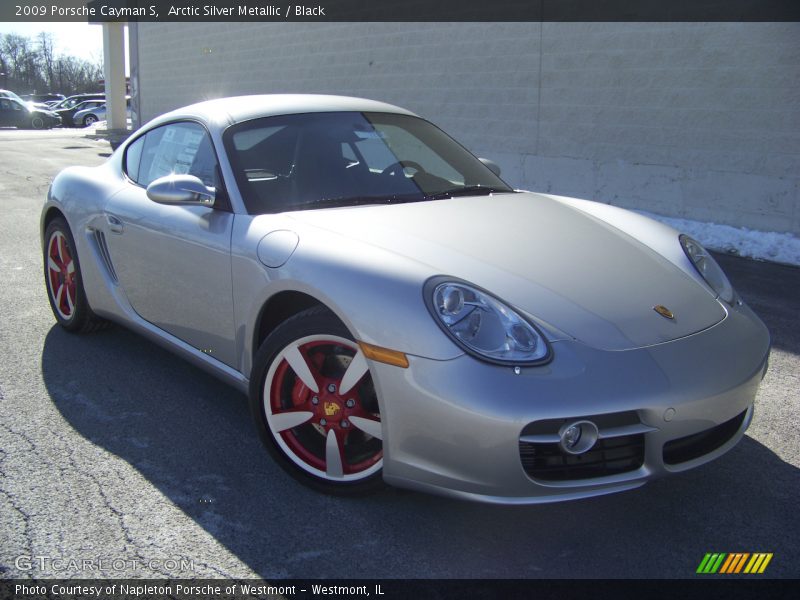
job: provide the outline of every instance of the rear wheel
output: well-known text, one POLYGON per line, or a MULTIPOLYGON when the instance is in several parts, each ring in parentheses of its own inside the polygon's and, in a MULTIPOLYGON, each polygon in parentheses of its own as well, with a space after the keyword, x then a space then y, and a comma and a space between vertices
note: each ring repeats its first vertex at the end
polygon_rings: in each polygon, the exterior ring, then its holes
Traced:
POLYGON ((80 267, 73 237, 66 222, 60 217, 51 221, 45 232, 44 261, 44 273, 50 304, 57 321, 65 329, 72 332, 89 332, 100 328, 108 323, 95 315, 89 306, 83 286, 80 267))
POLYGON ((382 486, 382 430, 379 403, 365 357, 345 326, 326 308, 316 307, 302 312, 283 323, 266 339, 256 356, 250 392, 251 408, 262 439, 270 452, 284 469, 305 484, 328 493, 343 494, 366 493, 382 486))
POLYGON ((98 121, 98 119, 95 115, 91 114, 88 115, 83 118, 83 122, 84 126, 90 126, 98 121))

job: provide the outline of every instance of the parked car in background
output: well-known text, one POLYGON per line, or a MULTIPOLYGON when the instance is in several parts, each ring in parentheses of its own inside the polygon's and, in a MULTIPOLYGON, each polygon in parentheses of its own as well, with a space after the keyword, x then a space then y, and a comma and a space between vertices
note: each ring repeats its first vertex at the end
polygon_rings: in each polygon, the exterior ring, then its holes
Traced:
MULTIPOLYGON (((75 126, 86 127, 92 125, 97 122, 106 120, 106 104, 104 103, 99 106, 92 108, 83 109, 75 113, 72 118, 75 126)), ((126 103, 127 118, 131 118, 131 106, 130 99, 128 96, 126 103)))
POLYGON ((27 94, 20 97, 26 102, 30 102, 47 104, 60 102, 66 98, 63 94, 47 93, 41 94, 27 94))
POLYGON ((105 93, 84 93, 70 96, 59 102, 51 108, 57 110, 71 108, 84 101, 89 100, 100 100, 105 101, 105 93))
POLYGON ((66 127, 83 126, 83 123, 76 123, 73 118, 76 113, 80 111, 95 109, 102 106, 105 106, 105 98, 85 100, 69 108, 63 108, 53 110, 60 116, 62 121, 62 126, 66 127))
POLYGON ((26 105, 31 109, 42 109, 47 110, 50 108, 48 104, 40 102, 36 102, 31 100, 27 100, 21 97, 15 93, 9 90, 0 90, 0 97, 4 97, 11 98, 17 101, 26 105))
POLYGON ((21 103, 25 104, 27 102, 18 95, 12 91, 8 90, 0 89, 0 98, 11 98, 21 103))
POLYGON ((52 111, 45 109, 33 108, 26 103, 11 97, 0 97, 0 126, 7 127, 11 126, 21 128, 28 128, 39 129, 50 128, 61 124, 61 118, 52 111))

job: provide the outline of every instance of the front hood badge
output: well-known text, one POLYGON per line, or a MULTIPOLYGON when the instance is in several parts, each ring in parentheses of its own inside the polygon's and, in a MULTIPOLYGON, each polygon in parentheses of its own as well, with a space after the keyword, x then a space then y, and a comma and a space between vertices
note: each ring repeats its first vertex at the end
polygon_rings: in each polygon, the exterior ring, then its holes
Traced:
POLYGON ((652 308, 658 313, 658 314, 670 320, 674 320, 675 316, 674 316, 673 312, 666 307, 662 305, 657 305, 652 308))

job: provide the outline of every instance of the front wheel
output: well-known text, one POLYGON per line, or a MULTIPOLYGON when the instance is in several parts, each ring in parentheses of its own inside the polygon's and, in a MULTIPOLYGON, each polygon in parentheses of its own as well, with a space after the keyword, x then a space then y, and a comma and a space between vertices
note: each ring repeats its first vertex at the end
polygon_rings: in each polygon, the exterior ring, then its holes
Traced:
POLYGON ((301 482, 325 493, 354 494, 370 492, 382 486, 382 428, 379 404, 366 359, 347 329, 333 314, 323 307, 315 307, 302 312, 287 320, 270 334, 256 355, 250 391, 251 409, 262 440, 281 466, 301 482))
POLYGON ((45 124, 44 119, 40 116, 36 115, 31 118, 31 128, 36 129, 41 129, 45 128, 45 124))

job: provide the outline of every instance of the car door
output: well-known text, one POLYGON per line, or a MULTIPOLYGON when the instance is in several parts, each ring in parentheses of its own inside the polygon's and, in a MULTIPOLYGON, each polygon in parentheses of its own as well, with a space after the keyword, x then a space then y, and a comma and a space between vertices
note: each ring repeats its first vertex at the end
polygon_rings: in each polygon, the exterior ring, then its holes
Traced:
POLYGON ((12 99, 0 98, 0 126, 19 126, 23 124, 28 113, 27 112, 22 105, 12 99))
POLYGON ((209 135, 200 123, 176 122, 151 130, 128 146, 123 161, 129 183, 107 202, 104 227, 111 260, 118 280, 134 310, 144 319, 209 355, 231 366, 235 365, 230 246, 234 216, 225 202, 224 186, 218 178, 217 158, 209 135), (218 189, 215 207, 165 205, 149 200, 145 187, 155 179, 171 173, 187 173, 197 176, 207 185, 218 189))
POLYGON ((0 98, 0 126, 10 126, 16 124, 12 122, 12 110, 11 103, 7 100, 3 98, 0 98))

